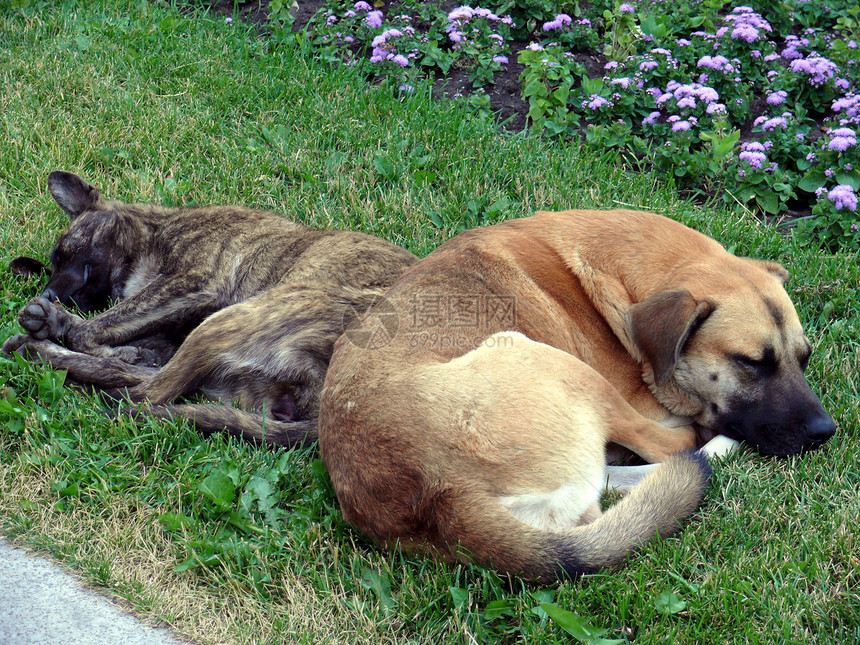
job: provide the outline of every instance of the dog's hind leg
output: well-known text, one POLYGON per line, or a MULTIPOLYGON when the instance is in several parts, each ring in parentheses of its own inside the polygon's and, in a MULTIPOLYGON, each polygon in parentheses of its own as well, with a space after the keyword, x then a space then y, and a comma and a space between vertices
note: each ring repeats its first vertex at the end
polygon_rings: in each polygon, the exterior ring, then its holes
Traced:
MULTIPOLYGON (((206 436, 223 432, 235 437, 254 443, 291 447, 303 447, 311 445, 317 438, 317 419, 304 419, 291 422, 284 422, 254 412, 250 412, 219 404, 181 404, 177 405, 159 406, 143 405, 137 408, 141 413, 163 419, 186 418, 193 422, 197 431, 206 436)), ((124 414, 131 414, 132 410, 126 409, 124 414)))
MULTIPOLYGON (((222 310, 207 319, 190 334, 170 361, 150 380, 130 390, 134 401, 146 400, 155 405, 165 405, 201 387, 208 394, 243 409, 267 416, 265 423, 293 423, 316 419, 322 385, 334 342, 343 331, 344 311, 349 304, 338 290, 328 291, 287 285, 222 310)), ((307 435, 307 431, 284 428, 285 436, 307 435)), ((219 419, 213 426, 226 427, 219 419)))

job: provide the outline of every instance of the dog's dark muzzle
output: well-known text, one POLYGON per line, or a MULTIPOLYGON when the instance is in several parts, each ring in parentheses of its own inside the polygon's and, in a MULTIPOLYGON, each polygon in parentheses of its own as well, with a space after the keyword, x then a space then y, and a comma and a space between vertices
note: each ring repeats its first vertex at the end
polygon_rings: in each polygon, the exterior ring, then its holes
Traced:
POLYGON ((735 401, 729 413, 720 420, 721 433, 738 440, 742 440, 754 447, 764 455, 789 456, 816 449, 826 443, 836 433, 836 424, 807 384, 803 383, 804 387, 798 390, 794 396, 776 396, 767 401, 735 401))

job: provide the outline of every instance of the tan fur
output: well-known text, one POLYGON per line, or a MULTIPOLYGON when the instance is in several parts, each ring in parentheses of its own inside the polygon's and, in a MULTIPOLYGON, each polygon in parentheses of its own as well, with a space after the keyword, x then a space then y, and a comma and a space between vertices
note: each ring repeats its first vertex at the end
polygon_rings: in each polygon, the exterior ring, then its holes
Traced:
MULTIPOLYGON (((460 234, 408 270, 386 294, 386 306, 397 310, 401 331, 387 346, 368 352, 343 337, 337 342, 323 392, 320 413, 320 446, 346 518, 381 544, 399 543, 451 559, 470 559, 508 572, 548 581, 562 572, 574 574, 620 564, 630 551, 656 532, 669 536, 699 503, 707 478, 707 465, 701 453, 674 454, 696 448, 697 436, 733 432, 735 405, 771 408, 764 396, 747 405, 746 395, 768 378, 799 401, 789 410, 819 422, 822 435, 831 423, 812 392, 801 392, 802 368, 809 346, 782 283, 786 276, 779 266, 728 255, 717 242, 659 215, 630 211, 546 213, 460 234), (650 462, 665 461, 621 502, 601 516, 597 507, 607 441, 625 446, 650 462), (766 350, 777 358, 772 375, 738 366, 739 356, 760 359, 766 350)), ((792 452, 805 443, 787 436, 749 439, 761 448, 784 444, 792 452)), ((769 418, 768 423, 780 428, 808 421, 769 418)))

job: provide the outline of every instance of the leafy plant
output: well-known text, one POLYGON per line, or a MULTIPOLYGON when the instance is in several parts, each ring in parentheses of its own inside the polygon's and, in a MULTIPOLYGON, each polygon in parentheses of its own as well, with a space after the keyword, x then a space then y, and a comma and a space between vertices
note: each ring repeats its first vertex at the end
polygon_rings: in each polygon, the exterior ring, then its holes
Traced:
POLYGON ((571 89, 578 78, 584 76, 584 67, 573 60, 572 56, 560 45, 553 45, 545 48, 538 45, 533 45, 520 52, 518 61, 525 67, 520 76, 523 87, 523 97, 529 101, 529 109, 528 116, 532 123, 532 129, 544 129, 551 135, 556 136, 570 133, 578 123, 576 115, 568 110, 568 101, 571 89))

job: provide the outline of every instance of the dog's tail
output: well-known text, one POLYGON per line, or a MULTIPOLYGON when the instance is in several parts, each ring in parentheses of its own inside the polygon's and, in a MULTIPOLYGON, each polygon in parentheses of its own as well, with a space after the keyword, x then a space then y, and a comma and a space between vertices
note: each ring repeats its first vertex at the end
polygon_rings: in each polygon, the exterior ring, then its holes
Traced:
POLYGON ((592 523, 559 532, 543 531, 524 524, 489 498, 485 498, 481 509, 472 507, 456 515, 461 524, 462 534, 479 536, 474 545, 462 540, 459 546, 467 557, 509 573, 549 583, 563 577, 572 577, 622 565, 629 554, 657 534, 665 538, 677 532, 682 521, 692 514, 701 502, 711 472, 705 454, 689 452, 673 456, 648 475, 621 500, 592 523))
MULTIPOLYGON (((220 404, 205 404, 158 405, 144 404, 134 410, 146 415, 166 420, 182 417, 189 419, 194 423, 197 431, 206 436, 222 432, 254 443, 290 447, 307 447, 317 440, 317 419, 304 419, 291 422, 279 421, 258 413, 250 412, 220 404)), ((126 414, 132 410, 126 409, 126 414)))

